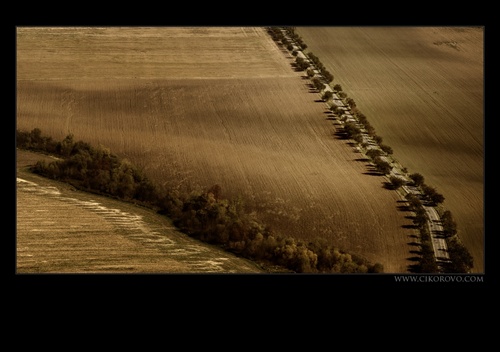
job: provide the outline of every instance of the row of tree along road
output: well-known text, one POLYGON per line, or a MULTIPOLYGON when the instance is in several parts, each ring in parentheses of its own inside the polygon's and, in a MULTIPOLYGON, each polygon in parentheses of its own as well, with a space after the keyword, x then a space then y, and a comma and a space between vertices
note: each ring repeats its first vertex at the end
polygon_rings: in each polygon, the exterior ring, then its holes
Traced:
POLYGON ((446 272, 469 273, 473 266, 473 258, 457 236, 457 226, 450 211, 442 207, 445 197, 433 187, 426 184, 423 176, 418 173, 410 173, 394 159, 392 148, 384 143, 382 137, 377 135, 374 128, 356 105, 355 101, 345 93, 340 84, 332 84, 334 77, 312 52, 306 52, 307 46, 296 32, 293 27, 268 27, 268 33, 278 45, 285 47, 295 59, 293 65, 297 71, 305 71, 310 81, 310 87, 315 90, 321 95, 321 99, 331 112, 331 116, 337 126, 336 134, 339 138, 351 140, 356 152, 362 154, 368 163, 371 172, 380 174, 386 178, 385 184, 386 188, 398 191, 406 202, 404 208, 414 213, 413 221, 414 227, 420 233, 420 264, 413 267, 413 271, 425 273, 446 272))

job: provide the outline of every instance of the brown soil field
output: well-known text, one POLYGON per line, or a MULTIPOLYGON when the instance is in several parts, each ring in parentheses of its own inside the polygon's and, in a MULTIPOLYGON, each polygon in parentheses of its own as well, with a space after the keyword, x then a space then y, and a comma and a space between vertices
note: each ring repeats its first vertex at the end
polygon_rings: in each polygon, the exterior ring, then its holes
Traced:
POLYGON ((66 184, 37 176, 29 172, 26 167, 41 159, 52 160, 42 155, 23 151, 17 151, 17 169, 16 273, 21 274, 44 273, 160 273, 190 274, 221 273, 264 273, 263 269, 249 261, 230 254, 216 247, 201 243, 176 230, 168 218, 157 214, 151 210, 105 197, 78 191, 66 184))
POLYGON ((143 168, 147 175, 159 184, 197 189, 219 184, 225 197, 241 197, 260 219, 282 234, 305 240, 322 237, 335 246, 384 265, 385 272, 407 272, 413 254, 414 230, 407 227, 412 223, 407 213, 398 210, 399 194, 383 188, 384 177, 370 175, 366 164, 346 141, 334 138, 335 128, 329 119, 324 103, 316 102, 319 94, 310 92, 305 79, 291 69, 293 58, 278 48, 262 28, 160 28, 140 29, 134 28, 51 29, 19 28, 18 33, 17 128, 27 130, 39 127, 43 133, 59 139, 73 132, 75 139, 106 146, 113 152, 143 168))
POLYGON ((484 272, 484 69, 483 55, 484 28, 462 27, 298 27, 297 32, 308 45, 307 51, 313 52, 335 77, 333 84, 340 83, 348 96, 352 97, 386 144, 393 148, 395 158, 411 172, 421 173, 425 178, 425 182, 434 187, 445 196, 444 207, 452 212, 457 223, 459 236, 474 257, 474 272, 484 272))

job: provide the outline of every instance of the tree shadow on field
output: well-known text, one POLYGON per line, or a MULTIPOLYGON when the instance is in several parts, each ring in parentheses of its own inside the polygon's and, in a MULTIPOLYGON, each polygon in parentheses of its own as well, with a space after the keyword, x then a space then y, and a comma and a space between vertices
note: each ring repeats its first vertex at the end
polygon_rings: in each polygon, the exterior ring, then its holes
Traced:
POLYGON ((408 205, 399 205, 395 207, 399 210, 397 211, 405 212, 409 212, 410 210, 410 206, 408 205))
POLYGON ((347 140, 349 139, 347 133, 346 133, 342 131, 337 131, 333 133, 334 138, 341 140, 347 140))
POLYGON ((314 102, 319 103, 321 103, 325 101, 322 99, 315 99, 314 102))
POLYGON ((383 188, 390 190, 394 190, 396 189, 392 183, 387 181, 384 181, 382 185, 383 188))
POLYGON ((401 226, 403 227, 401 228, 408 229, 418 229, 418 226, 411 224, 406 224, 401 226))
MULTIPOLYGON (((295 72, 302 72, 305 70, 300 69, 295 63, 290 63, 291 66, 295 72)), ((303 75, 302 77, 304 77, 303 75)))
POLYGON ((419 273, 422 271, 421 266, 421 258, 418 256, 412 256, 405 259, 408 259, 406 260, 412 263, 407 266, 407 270, 411 273, 419 273))
MULTIPOLYGON (((421 259, 422 261, 421 255, 421 251, 419 250, 410 250, 410 253, 414 255, 411 256, 406 258, 407 262, 408 261, 412 263, 407 266, 409 272, 414 273, 420 273, 421 271, 421 259)), ((414 244, 409 243, 412 245, 414 244)))
POLYGON ((371 176, 382 176, 384 175, 377 171, 366 171, 368 172, 363 172, 363 174, 371 176))
MULTIPOLYGON (((397 201, 398 205, 396 205, 396 209, 401 212, 405 212, 407 213, 411 212, 411 208, 407 202, 399 200, 397 201)), ((405 219, 410 219, 412 220, 416 217, 412 215, 407 215, 406 214, 405 219)))
POLYGON ((372 176, 384 176, 384 174, 378 170, 377 169, 376 167, 370 164, 367 164, 366 169, 367 167, 367 171, 362 174, 364 174, 372 176))

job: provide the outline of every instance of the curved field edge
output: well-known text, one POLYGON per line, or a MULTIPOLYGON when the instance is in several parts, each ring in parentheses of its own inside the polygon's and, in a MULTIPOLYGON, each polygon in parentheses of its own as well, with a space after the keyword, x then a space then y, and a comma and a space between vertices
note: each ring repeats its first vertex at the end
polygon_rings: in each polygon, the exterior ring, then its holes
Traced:
MULTIPOLYGON (((142 167, 148 175, 158 183, 189 184, 199 189, 218 183, 227 197, 243 196, 255 209, 257 216, 281 232, 305 240, 320 237, 345 250, 383 264, 386 272, 406 272, 413 256, 411 243, 414 232, 406 226, 411 225, 408 213, 397 211, 398 194, 384 189, 380 178, 367 174, 367 168, 346 142, 337 140, 322 104, 318 104, 299 74, 294 73, 288 60, 278 52, 270 38, 264 33, 260 40, 277 55, 265 56, 264 65, 279 66, 280 75, 248 79, 251 74, 258 76, 259 67, 253 66, 242 76, 235 75, 209 79, 191 78, 186 73, 183 79, 142 79, 114 78, 107 81, 80 77, 81 72, 77 72, 76 80, 50 79, 56 57, 46 53, 49 49, 39 45, 33 48, 45 69, 37 71, 36 79, 30 80, 28 74, 18 81, 18 127, 30 130, 36 126, 44 126, 44 132, 61 139, 70 131, 78 139, 104 145, 142 167)), ((228 52, 221 51, 219 56, 230 63, 228 52)), ((17 58, 23 63, 29 46, 23 46, 25 53, 17 58)), ((190 50, 194 56, 200 46, 181 49, 190 50)), ((92 72, 96 63, 89 63, 85 70, 92 72)), ((238 50, 232 54, 244 59, 238 50)), ((214 44, 209 36, 202 38, 214 44)), ((135 45, 131 36, 128 45, 135 45)), ((86 50, 83 44, 78 50, 86 50)), ((185 52, 180 57, 189 57, 185 52)), ((70 41, 65 44, 72 48, 70 41)))
MULTIPOLYGON (((256 222, 253 216, 245 214, 240 200, 230 202, 220 198, 220 187, 214 186, 207 192, 199 194, 181 195, 175 190, 160 190, 143 177, 127 160, 121 161, 101 148, 96 149, 81 141, 72 144, 70 136, 62 142, 55 142, 34 130, 31 134, 17 133, 21 145, 29 144, 43 151, 54 151, 64 159, 52 157, 55 161, 38 161, 30 167, 30 171, 52 178, 62 180, 87 191, 96 192, 133 202, 139 202, 144 206, 157 209, 158 213, 165 213, 174 219, 174 224, 187 234, 203 241, 217 244, 228 250, 236 252, 245 257, 263 263, 268 267, 277 266, 297 272, 336 272, 351 273, 380 272, 384 269, 379 264, 373 265, 329 246, 322 242, 303 243, 276 234, 256 222)), ((151 241, 167 246, 167 250, 174 252, 184 251, 187 249, 171 248, 175 243, 169 238, 158 236, 158 232, 146 229, 139 215, 124 213, 117 209, 109 209, 93 201, 83 201, 73 198, 61 197, 58 189, 54 187, 41 187, 37 184, 17 177, 18 188, 28 193, 45 196, 48 201, 54 198, 75 203, 86 210, 90 209, 99 214, 104 214, 105 219, 116 225, 121 225, 121 230, 129 230, 133 232, 129 234, 132 238, 157 237, 151 241)), ((21 212, 21 225, 26 226, 26 221, 22 221, 22 215, 33 216, 29 210, 25 213, 21 212)), ((29 231, 46 233, 45 229, 33 229, 29 231)), ((56 233, 53 239, 61 240, 61 233, 56 233)), ((211 260, 209 267, 220 264, 211 260)), ((89 231, 88 226, 82 225, 85 232, 89 231)), ((43 210, 42 218, 48 214, 43 210)), ((28 221, 28 225, 37 223, 28 221)), ((99 226, 94 231, 101 231, 99 226)))
POLYGON ((106 197, 77 190, 68 184, 37 176, 28 170, 29 166, 40 160, 53 161, 55 159, 36 153, 17 150, 17 185, 16 196, 17 200, 16 239, 16 274, 39 273, 157 273, 169 274, 252 273, 256 274, 269 272, 253 262, 238 257, 219 248, 190 238, 173 226, 171 220, 149 209, 106 197))

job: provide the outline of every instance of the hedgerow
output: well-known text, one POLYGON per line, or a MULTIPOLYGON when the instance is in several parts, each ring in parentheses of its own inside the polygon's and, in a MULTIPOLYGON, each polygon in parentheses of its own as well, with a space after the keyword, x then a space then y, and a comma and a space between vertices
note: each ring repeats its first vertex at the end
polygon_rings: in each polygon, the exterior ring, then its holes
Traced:
POLYGON ((319 239, 306 242, 276 233, 245 209, 242 199, 221 199, 221 188, 217 184, 204 191, 183 194, 176 190, 160 188, 154 184, 139 170, 127 160, 119 158, 104 147, 94 147, 83 141, 74 142, 73 135, 68 135, 63 141, 55 142, 52 138, 43 136, 38 128, 28 132, 17 130, 17 148, 52 154, 61 158, 51 162, 39 161, 32 167, 32 171, 43 176, 70 183, 78 188, 150 207, 172 219, 175 225, 184 233, 205 242, 215 244, 231 252, 267 265, 276 265, 293 272, 354 273, 370 273, 383 272, 383 266, 378 263, 374 264, 333 247, 319 239))

